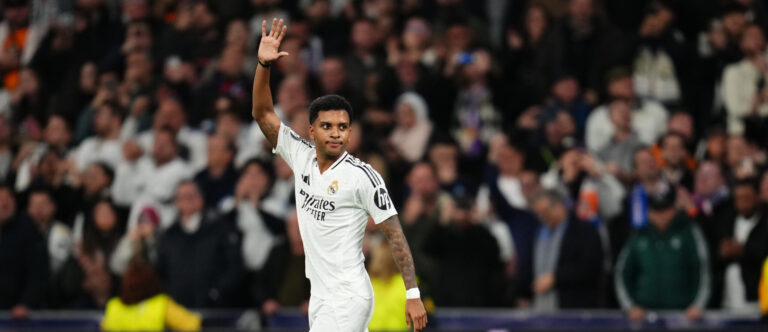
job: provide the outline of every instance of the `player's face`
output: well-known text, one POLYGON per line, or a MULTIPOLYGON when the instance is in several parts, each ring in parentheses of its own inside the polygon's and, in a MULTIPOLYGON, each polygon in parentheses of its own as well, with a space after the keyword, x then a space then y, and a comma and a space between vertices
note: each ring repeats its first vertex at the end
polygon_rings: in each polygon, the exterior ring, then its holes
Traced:
POLYGON ((317 150, 329 157, 337 157, 343 153, 349 141, 350 127, 350 119, 348 113, 343 110, 331 110, 329 111, 320 111, 317 117, 310 127, 310 136, 314 141, 317 150))

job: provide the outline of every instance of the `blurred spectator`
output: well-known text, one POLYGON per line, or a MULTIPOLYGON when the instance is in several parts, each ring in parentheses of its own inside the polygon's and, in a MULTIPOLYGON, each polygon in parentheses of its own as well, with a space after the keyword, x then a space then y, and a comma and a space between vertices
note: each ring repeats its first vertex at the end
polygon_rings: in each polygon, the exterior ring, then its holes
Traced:
POLYGON ((349 101, 355 111, 364 109, 364 104, 360 89, 364 85, 353 85, 348 76, 348 72, 343 61, 339 58, 333 57, 328 57, 323 60, 320 71, 319 77, 321 94, 335 94, 343 96, 349 101))
POLYGON ((435 172, 438 183, 442 189, 452 195, 465 195, 470 189, 469 184, 460 172, 459 165, 460 152, 458 147, 455 142, 449 139, 436 139, 430 145, 427 156, 430 164, 435 168, 435 172))
POLYGON ((123 161, 122 150, 122 143, 119 138, 122 125, 122 115, 117 105, 107 103, 99 107, 94 117, 94 129, 97 136, 88 138, 83 141, 78 145, 77 150, 73 152, 75 161, 78 171, 85 171, 93 162, 102 162, 114 169, 123 161))
POLYGON ((187 60, 197 64, 202 64, 212 59, 217 53, 222 40, 218 27, 218 18, 212 3, 195 1, 197 2, 188 2, 178 3, 175 17, 166 31, 159 45, 163 47, 162 55, 166 55, 178 54, 183 60, 187 60))
POLYGON ((678 211, 675 205, 676 197, 675 188, 666 182, 662 182, 647 195, 649 224, 641 228, 624 247, 617 262, 615 273, 615 284, 617 296, 622 309, 628 311, 630 320, 639 321, 645 320, 645 310, 684 310, 687 318, 697 320, 701 318, 703 309, 709 299, 711 286, 709 260, 705 240, 697 226, 691 222, 685 214, 678 211), (652 246, 656 249, 648 250, 652 246))
MULTIPOLYGON (((667 116, 667 110, 659 103, 654 101, 639 99, 635 92, 631 74, 620 68, 611 71, 608 75, 608 94, 611 100, 622 99, 628 101, 632 112, 632 127, 642 142, 649 145, 654 143, 666 130, 667 116)), ((588 118, 586 128, 586 144, 590 151, 599 151, 609 143, 615 129, 610 120, 608 105, 604 105, 595 109, 588 118)), ((577 1, 590 1, 588 0, 573 0, 577 1)))
POLYGON ((372 331, 403 331, 408 330, 408 325, 400 316, 405 310, 406 297, 405 296, 405 286, 402 281, 402 275, 398 272, 398 268, 391 255, 391 250, 386 240, 373 250, 368 266, 368 270, 373 289, 376 310, 374 312, 368 327, 372 331))
POLYGON ((31 14, 31 9, 28 1, 18 0, 4 2, 3 11, 4 18, 3 23, 0 27, 0 43, 2 43, 2 60, 0 63, 0 67, 4 73, 2 86, 6 89, 12 91, 19 85, 19 73, 18 69, 22 66, 30 62, 46 32, 46 25, 35 22, 31 22, 30 18, 31 14))
POLYGON ((31 168, 29 175, 33 176, 28 188, 24 188, 25 191, 38 186, 47 187, 51 192, 58 206, 55 219, 63 222, 68 225, 71 225, 77 209, 75 191, 73 187, 68 183, 70 179, 77 175, 74 163, 69 160, 64 159, 64 150, 47 150, 40 160, 38 164, 31 168))
POLYGON ((211 135, 221 136, 234 143, 237 153, 233 160, 234 164, 236 168, 241 168, 245 162, 260 155, 264 150, 263 142, 266 141, 262 133, 258 141, 249 141, 249 135, 256 133, 251 131, 251 126, 240 121, 240 116, 232 111, 225 111, 219 113, 216 118, 215 130, 211 135))
POLYGON ((116 172, 115 182, 112 187, 112 195, 116 203, 123 206, 129 206, 141 198, 164 204, 172 200, 175 187, 182 181, 191 177, 189 166, 178 157, 179 146, 172 131, 168 129, 161 129, 154 134, 154 144, 151 156, 141 156, 141 149, 131 142, 125 143, 123 152, 127 162, 120 165, 116 172))
POLYGON ((400 96, 396 103, 397 116, 396 121, 397 125, 390 135, 390 140, 394 146, 399 155, 409 163, 417 162, 423 158, 429 138, 432 132, 432 125, 428 117, 428 110, 427 105, 423 98, 415 93, 409 92, 400 96))
POLYGON ((290 215, 286 217, 286 226, 287 244, 280 245, 277 247, 288 251, 288 256, 285 260, 285 272, 278 289, 278 298, 279 304, 286 306, 300 306, 303 313, 308 312, 308 302, 310 294, 310 288, 309 281, 305 276, 305 268, 304 249, 299 227, 297 214, 294 209, 290 215))
POLYGON ((49 260, 49 273, 53 279, 70 257, 74 247, 72 235, 69 228, 64 224, 54 219, 56 208, 56 203, 50 193, 43 188, 31 190, 28 200, 27 214, 31 220, 45 239, 49 260))
POLYGON ((629 103, 623 100, 615 100, 609 104, 609 113, 610 120, 614 127, 614 132, 610 141, 607 145, 597 152, 596 156, 605 164, 606 171, 614 175, 625 182, 628 182, 633 168, 633 160, 635 152, 643 147, 643 143, 639 139, 636 133, 632 127, 632 113, 629 103))
POLYGON ((563 40, 562 48, 564 52, 562 55, 564 68, 574 73, 581 85, 593 95, 604 85, 602 77, 607 70, 621 61, 627 51, 619 33, 599 14, 599 10, 593 0, 569 0, 567 15, 559 23, 558 32, 563 40))
MULTIPOLYGON (((498 97, 513 99, 508 102, 515 104, 512 109, 523 109, 544 99, 550 88, 554 91, 561 92, 564 87, 557 82, 576 78, 569 75, 564 80, 556 80, 557 71, 562 69, 563 55, 561 35, 557 34, 552 18, 543 5, 534 3, 529 6, 524 15, 522 27, 510 27, 506 34, 506 53, 503 59, 504 70, 508 81, 505 83, 511 86, 517 97, 503 96, 498 97)), ((573 100, 558 101, 566 105, 573 100)), ((577 87, 579 86, 579 81, 573 81, 577 87)), ((585 119, 580 119, 582 126, 585 119)))
POLYGON ((378 74, 382 69, 385 62, 379 49, 381 41, 379 35, 375 30, 375 25, 374 21, 363 19, 358 19, 351 23, 350 30, 350 50, 347 57, 344 60, 344 67, 347 72, 346 76, 350 85, 359 89, 365 87, 370 75, 378 74))
POLYGON ((493 98, 489 75, 492 60, 489 52, 485 50, 479 50, 466 54, 458 54, 456 62, 459 72, 457 76, 461 83, 456 100, 456 104, 454 108, 454 123, 451 131, 454 138, 459 144, 462 153, 476 157, 491 139, 500 129, 500 115, 492 102, 493 98))
POLYGON ((214 106, 220 98, 227 98, 230 105, 229 109, 239 114, 249 114, 250 106, 251 79, 243 70, 244 63, 246 55, 242 49, 234 46, 230 46, 222 51, 221 55, 217 64, 217 70, 209 79, 200 83, 201 84, 195 93, 195 101, 194 106, 188 116, 189 123, 195 125, 206 119, 214 118, 216 114, 211 112, 215 112, 214 106))
POLYGON ((110 267, 111 272, 117 275, 124 275, 129 267, 133 264, 141 263, 153 265, 157 263, 157 251, 159 236, 160 216, 156 210, 150 207, 145 207, 140 213, 137 224, 131 229, 121 238, 110 259, 110 267))
POLYGON ((663 178, 671 183, 675 186, 680 186, 689 191, 693 190, 694 176, 692 170, 696 166, 689 163, 689 153, 687 150, 685 138, 681 135, 674 132, 668 132, 660 140, 660 149, 663 167, 662 172, 663 178))
POLYGON ((425 242, 431 232, 439 223, 442 213, 452 202, 451 196, 439 187, 433 166, 422 161, 413 166, 407 176, 406 180, 408 185, 409 193, 403 205, 400 216, 402 221, 404 231, 415 260, 420 262, 417 266, 417 274, 428 282, 437 278, 436 274, 437 264, 432 257, 425 253, 425 242))
POLYGON ((575 139, 577 134, 577 128, 571 115, 567 111, 556 109, 541 109, 536 107, 526 110, 518 120, 518 125, 515 139, 525 143, 528 155, 527 166, 538 172, 543 172, 550 168, 554 162, 570 149, 578 144, 575 139))
POLYGON ((768 203, 768 172, 764 172, 761 180, 760 187, 760 198, 763 204, 768 203))
POLYGON ((233 164, 233 159, 237 152, 234 143, 224 136, 211 136, 208 140, 208 164, 206 168, 197 174, 194 178, 195 181, 202 190, 206 207, 224 211, 228 210, 225 204, 230 204, 234 194, 234 188, 239 175, 233 164))
POLYGON ((552 86, 548 100, 546 104, 546 108, 551 109, 561 109, 568 112, 577 126, 577 134, 575 135, 580 142, 584 139, 586 124, 588 117, 591 112, 591 107, 584 98, 582 94, 582 89, 575 77, 569 74, 563 74, 554 80, 552 86))
POLYGON ((244 265, 247 272, 247 286, 250 304, 261 309, 266 316, 271 316, 280 308, 277 299, 279 283, 283 275, 285 260, 283 253, 274 248, 284 240, 285 228, 285 222, 277 218, 264 210, 261 203, 270 191, 274 175, 269 163, 251 161, 244 166, 242 174, 237 182, 235 194, 235 205, 232 214, 228 215, 228 219, 233 220, 242 238, 242 244, 241 249, 244 265))
POLYGON ((696 210, 697 215, 702 218, 708 218, 712 217, 717 207, 728 199, 730 195, 730 191, 726 184, 719 164, 711 161, 701 163, 696 172, 694 182, 694 188, 692 200, 696 210))
POLYGON ((619 215, 622 211, 622 203, 627 191, 615 176, 605 171, 604 167, 590 153, 577 149, 571 149, 564 153, 557 163, 542 177, 542 187, 557 190, 573 198, 576 204, 574 208, 578 219, 599 225, 603 221, 607 221, 619 215))
POLYGON ((0 181, 10 183, 14 183, 10 178, 15 175, 13 167, 14 151, 12 150, 14 130, 6 115, 0 115, 0 181))
POLYGON ((485 183, 478 194, 485 197, 477 199, 482 200, 488 200, 488 197, 499 193, 504 202, 493 201, 494 205, 502 204, 511 206, 513 208, 524 210, 528 209, 529 205, 523 192, 521 177, 524 170, 526 159, 525 151, 521 150, 518 146, 513 145, 505 135, 501 134, 491 142, 488 159, 490 162, 488 166, 489 170, 487 171, 485 183))
POLYGON ((288 76, 281 81, 281 82, 277 92, 275 110, 278 115, 284 123, 288 123, 295 113, 309 104, 307 89, 305 85, 305 80, 298 76, 288 76))
POLYGON ((685 42, 683 35, 675 26, 676 14, 663 2, 650 2, 645 16, 639 28, 639 46, 634 59, 633 74, 633 81, 638 97, 657 101, 667 106, 680 105, 683 100, 682 82, 687 78, 684 65, 687 54, 685 42))
POLYGON ((728 207, 718 212, 713 218, 716 235, 713 244, 716 251, 712 255, 716 257, 714 268, 715 278, 713 301, 715 305, 728 310, 757 312, 758 288, 763 262, 768 255, 768 225, 768 215, 760 201, 757 186, 758 178, 746 178, 738 181, 733 188, 733 198, 728 207))
POLYGON ((133 264, 126 272, 123 279, 120 296, 110 299, 106 306, 104 317, 101 323, 101 329, 105 331, 123 331, 130 330, 153 331, 163 331, 167 329, 182 331, 198 331, 201 326, 201 317, 178 304, 171 298, 162 292, 162 284, 149 264, 133 264))
POLYGON ((122 131, 125 138, 133 138, 144 154, 148 155, 152 154, 155 137, 157 131, 166 130, 170 131, 173 135, 178 143, 180 148, 183 147, 183 157, 191 166, 194 172, 206 166, 206 155, 207 139, 203 133, 187 125, 185 112, 182 106, 178 101, 171 99, 167 99, 160 102, 159 106, 154 115, 152 129, 138 134, 136 134, 137 126, 137 120, 131 116, 124 122, 122 131))
POLYGON ((179 217, 162 235, 159 242, 157 270, 170 296, 181 304, 188 307, 228 307, 236 304, 232 301, 236 297, 243 275, 243 264, 240 252, 240 239, 228 223, 210 219, 205 213, 202 193, 194 182, 182 182, 176 190, 176 206, 179 211, 179 217))
POLYGON ((11 317, 15 319, 27 318, 29 309, 33 309, 41 304, 48 279, 48 267, 49 263, 45 240, 35 227, 31 221, 16 213, 16 202, 12 189, 3 185, 0 189, 0 263, 3 267, 0 271, 0 309, 5 310, 11 310, 11 317))
POLYGON ((725 166, 727 170, 726 174, 726 178, 731 185, 741 178, 747 177, 758 176, 757 171, 765 165, 766 161, 764 156, 764 152, 757 152, 756 147, 742 136, 729 136, 725 145, 725 166))
POLYGON ((741 61, 727 66, 723 72, 722 91, 723 98, 727 112, 727 123, 728 133, 732 135, 740 135, 744 133, 743 118, 752 115, 763 117, 768 116, 768 90, 765 86, 765 82, 768 77, 768 60, 765 55, 766 49, 765 35, 761 27, 754 25, 750 25, 745 28, 740 40, 740 47, 744 57, 741 61))
POLYGON ((599 305, 599 291, 602 281, 602 254, 601 242, 596 229, 590 225, 570 218, 564 197, 555 191, 545 191, 537 196, 531 203, 541 225, 536 238, 533 253, 534 260, 533 279, 533 309, 541 311, 549 311, 568 308, 593 308, 599 305))
POLYGON ((648 193, 654 191, 662 181, 661 171, 655 161, 652 152, 648 148, 637 150, 634 154, 633 159, 635 183, 631 190, 629 198, 629 208, 628 213, 630 221, 630 225, 635 229, 639 229, 648 223, 648 193))
POLYGON ((81 239, 82 235, 83 221, 98 201, 111 199, 111 186, 114 180, 115 175, 113 169, 106 165, 101 163, 92 163, 79 178, 73 179, 73 186, 78 187, 76 197, 78 201, 76 204, 77 210, 75 216, 74 229, 76 239, 81 239))
POLYGON ((76 302, 76 307, 91 308, 103 308, 108 300, 115 292, 117 288, 117 280, 110 272, 109 268, 111 256, 124 232, 126 227, 124 215, 109 201, 101 201, 93 207, 84 224, 82 243, 76 243, 76 255, 84 274, 82 288, 85 293, 83 298, 76 302))
MULTIPOLYGON (((390 66, 396 65, 399 61, 399 57, 406 57, 412 61, 420 63, 428 68, 432 68, 436 65, 437 57, 436 53, 432 45, 432 32, 428 21, 421 17, 412 17, 405 22, 404 28, 400 38, 403 44, 403 48, 402 52, 390 53, 388 58, 388 62, 390 66), (392 57, 396 54, 396 58, 392 57)), ((393 51, 389 49, 393 43, 391 40, 387 42, 388 52, 393 51)))
POLYGON ((457 198, 455 204, 450 204, 442 211, 440 223, 427 237, 424 244, 425 252, 437 262, 437 267, 435 280, 430 281, 432 293, 437 306, 451 307, 456 306, 466 307, 489 306, 497 306, 501 300, 499 289, 504 289, 501 284, 502 266, 499 254, 499 247, 493 235, 480 223, 473 198, 465 196, 457 198), (474 271, 470 275, 462 272, 467 270, 474 271))

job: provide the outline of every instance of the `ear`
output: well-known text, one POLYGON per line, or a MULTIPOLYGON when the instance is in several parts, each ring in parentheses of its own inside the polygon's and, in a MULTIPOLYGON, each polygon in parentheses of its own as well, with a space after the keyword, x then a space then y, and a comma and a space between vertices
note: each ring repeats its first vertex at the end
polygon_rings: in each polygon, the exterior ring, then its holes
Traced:
POLYGON ((309 135, 311 140, 315 140, 314 133, 314 127, 311 125, 309 125, 309 135))

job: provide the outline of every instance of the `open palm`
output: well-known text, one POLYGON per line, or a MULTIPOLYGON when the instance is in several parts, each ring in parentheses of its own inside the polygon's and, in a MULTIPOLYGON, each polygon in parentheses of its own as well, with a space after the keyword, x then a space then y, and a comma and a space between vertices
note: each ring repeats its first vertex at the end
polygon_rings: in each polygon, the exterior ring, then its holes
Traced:
POLYGON ((262 21, 262 36, 258 51, 258 59, 263 63, 270 63, 277 60, 282 57, 290 54, 288 52, 279 52, 279 47, 287 31, 287 25, 283 25, 284 23, 283 19, 278 20, 273 18, 271 29, 267 34, 266 24, 266 20, 262 21))

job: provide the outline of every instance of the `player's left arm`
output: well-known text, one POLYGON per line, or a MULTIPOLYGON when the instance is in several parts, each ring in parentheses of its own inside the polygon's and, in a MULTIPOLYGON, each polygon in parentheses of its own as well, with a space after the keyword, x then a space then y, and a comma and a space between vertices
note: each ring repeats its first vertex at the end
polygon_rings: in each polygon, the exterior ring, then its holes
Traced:
POLYGON ((416 296, 408 296, 406 303, 406 319, 410 327, 416 331, 420 331, 426 326, 427 320, 426 311, 418 293, 414 263, 410 249, 403 232, 399 219, 397 215, 393 215, 379 224, 379 228, 386 237, 392 249, 393 257, 402 275, 407 290, 411 293, 415 292, 416 296))

